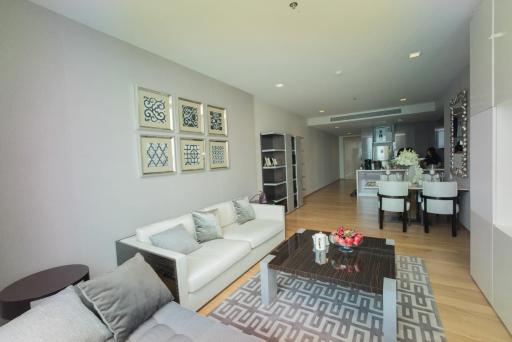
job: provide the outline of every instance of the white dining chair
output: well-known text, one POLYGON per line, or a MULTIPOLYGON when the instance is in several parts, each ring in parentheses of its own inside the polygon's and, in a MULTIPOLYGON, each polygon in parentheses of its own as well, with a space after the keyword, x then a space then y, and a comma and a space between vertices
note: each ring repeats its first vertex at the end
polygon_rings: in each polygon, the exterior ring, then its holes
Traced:
POLYGON ((429 229, 428 214, 451 215, 452 225, 452 236, 457 236, 457 226, 459 209, 458 200, 458 187, 457 182, 424 182, 421 198, 422 198, 422 205, 424 228, 425 233, 429 233, 429 229))
POLYGON ((407 232, 408 216, 408 212, 410 208, 410 203, 408 200, 409 191, 408 186, 408 182, 396 181, 384 181, 378 183, 379 187, 378 193, 379 203, 379 228, 383 229, 384 212, 395 212, 402 213, 403 228, 403 232, 407 232))

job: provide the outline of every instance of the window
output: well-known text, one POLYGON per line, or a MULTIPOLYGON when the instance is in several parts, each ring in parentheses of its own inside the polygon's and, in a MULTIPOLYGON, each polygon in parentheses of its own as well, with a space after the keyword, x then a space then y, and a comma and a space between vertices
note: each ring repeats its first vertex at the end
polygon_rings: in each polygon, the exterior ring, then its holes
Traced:
POLYGON ((436 128, 435 131, 435 140, 436 148, 440 149, 444 148, 444 128, 436 128))

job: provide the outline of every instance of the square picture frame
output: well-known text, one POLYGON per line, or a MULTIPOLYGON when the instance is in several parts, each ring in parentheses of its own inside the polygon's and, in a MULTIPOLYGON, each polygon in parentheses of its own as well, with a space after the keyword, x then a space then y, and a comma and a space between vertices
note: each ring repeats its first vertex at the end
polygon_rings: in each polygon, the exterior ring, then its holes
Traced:
POLYGON ((140 157, 141 175, 163 174, 176 172, 175 145, 175 137, 162 136, 142 135, 139 138, 140 157))
POLYGON ((137 116, 139 128, 157 129, 161 130, 172 131, 174 130, 173 112, 172 95, 142 87, 137 87, 137 116))
POLYGON ((209 161, 210 169, 216 169, 229 168, 229 142, 225 140, 210 140, 208 146, 209 144, 209 153, 210 159, 209 161))
POLYGON ((198 138, 180 138, 180 150, 181 170, 186 172, 187 171, 192 171, 205 170, 205 140, 198 138))
POLYGON ((204 129, 203 106, 201 102, 179 98, 178 101, 178 106, 179 126, 180 132, 199 133, 204 133, 204 129))
POLYGON ((227 113, 226 109, 218 106, 208 105, 207 108, 207 126, 208 134, 213 135, 227 136, 227 113))

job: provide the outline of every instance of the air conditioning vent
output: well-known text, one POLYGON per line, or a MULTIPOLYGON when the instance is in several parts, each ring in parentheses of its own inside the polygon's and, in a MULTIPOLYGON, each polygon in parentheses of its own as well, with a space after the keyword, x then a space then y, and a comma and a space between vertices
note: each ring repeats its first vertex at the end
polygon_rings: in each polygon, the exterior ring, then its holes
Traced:
POLYGON ((403 113, 401 108, 393 108, 395 109, 390 109, 386 110, 369 112, 360 113, 346 114, 330 118, 330 122, 339 122, 358 119, 364 119, 381 116, 388 115, 399 114, 403 113))

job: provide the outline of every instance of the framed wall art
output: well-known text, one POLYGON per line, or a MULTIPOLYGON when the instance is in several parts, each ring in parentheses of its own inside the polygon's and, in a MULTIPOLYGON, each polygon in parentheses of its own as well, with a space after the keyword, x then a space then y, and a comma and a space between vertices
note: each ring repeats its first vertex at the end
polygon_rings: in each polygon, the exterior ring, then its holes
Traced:
POLYGON ((203 105, 199 102, 179 98, 178 103, 178 114, 179 118, 180 132, 204 133, 203 116, 203 105))
POLYGON ((138 122, 140 128, 150 128, 167 130, 171 131, 175 128, 173 126, 172 105, 172 98, 170 95, 160 92, 140 87, 137 87, 138 122))
POLYGON ((207 108, 207 125, 209 134, 227 136, 227 118, 226 109, 224 108, 208 105, 207 108))
POLYGON ((184 171, 205 170, 205 141, 202 139, 184 138, 180 138, 180 148, 181 170, 184 171))
POLYGON ((144 136, 140 136, 140 143, 141 167, 142 175, 156 174, 171 173, 176 171, 176 167, 174 151, 174 137, 150 136, 142 135, 144 136))
POLYGON ((225 168, 229 168, 229 156, 228 141, 223 141, 210 140, 209 143, 210 168, 212 169, 225 168))

